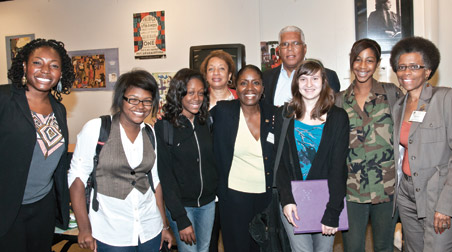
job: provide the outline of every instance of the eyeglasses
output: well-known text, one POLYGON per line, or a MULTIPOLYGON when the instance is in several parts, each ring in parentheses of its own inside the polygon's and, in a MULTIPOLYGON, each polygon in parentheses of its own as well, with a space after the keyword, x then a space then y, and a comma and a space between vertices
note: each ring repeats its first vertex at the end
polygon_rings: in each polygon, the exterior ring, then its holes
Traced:
POLYGON ((412 71, 417 71, 417 70, 425 68, 425 66, 419 65, 398 65, 397 68, 398 73, 400 71, 406 71, 404 70, 408 69, 412 71))
POLYGON ((298 48, 305 44, 304 43, 299 41, 295 41, 291 42, 283 42, 279 44, 281 45, 279 45, 281 49, 286 49, 291 45, 293 46, 291 47, 298 48))
POLYGON ((123 95, 123 99, 129 103, 130 104, 135 105, 139 105, 140 101, 144 106, 151 106, 153 105, 153 101, 151 100, 142 100, 135 98, 128 98, 124 96, 123 95))

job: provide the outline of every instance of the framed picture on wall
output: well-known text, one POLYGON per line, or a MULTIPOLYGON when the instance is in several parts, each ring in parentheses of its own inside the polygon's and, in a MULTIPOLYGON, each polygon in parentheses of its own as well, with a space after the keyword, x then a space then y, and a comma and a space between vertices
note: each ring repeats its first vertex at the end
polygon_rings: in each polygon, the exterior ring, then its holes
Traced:
POLYGON ((176 72, 153 72, 155 73, 151 73, 156 80, 159 88, 159 95, 160 97, 158 114, 163 115, 162 107, 166 102, 166 97, 170 84, 171 79, 173 78, 176 72))
POLYGON ((263 72, 269 69, 275 68, 281 65, 281 60, 279 54, 279 42, 277 41, 262 41, 260 42, 261 54, 261 68, 262 72, 263 72))
POLYGON ((34 39, 35 39, 35 35, 33 34, 26 34, 22 35, 6 36, 5 38, 7 62, 7 71, 11 67, 12 61, 16 55, 19 49, 34 39))
POLYGON ((368 38, 376 40, 380 45, 382 49, 382 53, 389 53, 391 50, 393 45, 399 41, 402 38, 413 36, 413 0, 355 0, 355 17, 356 39, 368 38))
POLYGON ((72 51, 68 53, 71 58, 75 74, 75 79, 71 89, 77 91, 109 90, 112 90, 116 82, 119 75, 119 71, 118 48, 113 48, 111 49, 104 49, 88 50, 72 51))
POLYGON ((133 13, 133 18, 134 49, 135 59, 147 59, 166 58, 166 51, 165 28, 165 11, 153 11, 155 12, 133 13))

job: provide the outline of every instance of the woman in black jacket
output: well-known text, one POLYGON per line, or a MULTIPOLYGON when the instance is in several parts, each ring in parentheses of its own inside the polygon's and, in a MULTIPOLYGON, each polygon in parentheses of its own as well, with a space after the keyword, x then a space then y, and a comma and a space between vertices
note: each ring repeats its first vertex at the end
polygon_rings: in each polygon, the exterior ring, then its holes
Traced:
POLYGON ((252 239, 248 230, 251 219, 258 213, 264 210, 271 200, 272 183, 273 147, 274 136, 273 131, 273 118, 275 107, 260 101, 263 92, 262 73, 256 66, 248 65, 240 70, 237 76, 237 92, 239 99, 230 101, 219 101, 211 111, 214 123, 214 151, 219 173, 219 188, 218 193, 223 242, 226 251, 242 252, 259 251, 259 246, 252 239))
POLYGON ((0 175, 0 251, 49 251, 51 248, 55 224, 62 228, 67 228, 69 217, 69 196, 67 182, 67 172, 68 164, 67 159, 68 133, 65 107, 60 103, 62 94, 69 94, 74 77, 73 67, 62 42, 53 40, 37 39, 30 42, 22 48, 14 59, 8 75, 12 82, 10 94, 0 94, 0 175))
POLYGON ((291 89, 293 97, 292 101, 286 106, 279 108, 276 114, 275 127, 275 132, 280 132, 284 116, 291 118, 286 135, 277 137, 275 142, 285 141, 277 176, 277 187, 280 194, 280 199, 283 209, 281 216, 284 225, 293 251, 332 251, 334 240, 334 235, 337 231, 340 214, 343 208, 346 186, 347 170, 345 162, 348 151, 349 127, 349 121, 346 112, 334 105, 334 96, 333 91, 328 85, 324 68, 317 61, 307 61, 299 67, 295 73, 291 89), (292 193, 291 180, 314 180, 316 179, 328 179, 329 200, 321 222, 322 226, 322 233, 304 234, 294 235, 293 228, 296 224, 293 218, 299 219, 297 209, 292 193))
POLYGON ((208 106, 207 85, 200 72, 188 69, 180 69, 171 81, 166 99, 166 103, 163 108, 164 118, 158 121, 155 126, 158 148, 158 170, 164 198, 167 209, 167 216, 176 238, 179 251, 208 251, 215 212, 215 193, 217 186, 217 178, 210 131, 211 124, 208 112, 208 106))

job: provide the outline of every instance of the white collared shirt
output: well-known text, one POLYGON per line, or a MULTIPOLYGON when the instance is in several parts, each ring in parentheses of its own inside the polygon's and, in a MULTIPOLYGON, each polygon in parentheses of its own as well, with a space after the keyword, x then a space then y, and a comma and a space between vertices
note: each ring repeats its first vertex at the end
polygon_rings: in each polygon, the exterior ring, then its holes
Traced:
MULTIPOLYGON (((143 243, 157 236, 162 230, 163 224, 153 191, 150 187, 144 195, 134 188, 124 200, 104 195, 98 192, 97 197, 99 204, 99 210, 96 212, 90 208, 89 214, 92 230, 92 236, 96 239, 104 243, 114 246, 138 246, 138 238, 143 243)), ((77 141, 68 175, 68 181, 69 187, 78 176, 85 185, 93 168, 93 159, 101 125, 101 118, 96 118, 87 122, 77 137, 77 141)), ((136 168, 142 161, 143 155, 143 136, 141 130, 134 143, 129 140, 121 124, 120 127, 120 134, 122 143, 127 160, 132 169, 136 168)), ((159 184, 159 180, 157 170, 157 156, 151 172, 155 189, 159 184)), ((141 123, 141 129, 145 127, 145 123, 141 123)), ((93 198, 93 191, 90 197, 93 198)))
POLYGON ((284 105, 285 102, 289 102, 292 98, 291 90, 291 86, 295 70, 291 73, 289 78, 287 71, 285 70, 283 65, 281 65, 281 72, 280 72, 274 96, 274 105, 276 106, 280 106, 284 105))

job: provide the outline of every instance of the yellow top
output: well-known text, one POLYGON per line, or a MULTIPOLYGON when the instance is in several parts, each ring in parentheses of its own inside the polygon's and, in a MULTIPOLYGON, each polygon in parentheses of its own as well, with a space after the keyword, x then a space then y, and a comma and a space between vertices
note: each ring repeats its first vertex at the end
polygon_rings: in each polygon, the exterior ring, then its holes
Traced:
POLYGON ((228 180, 228 184, 229 188, 238 191, 248 193, 265 193, 265 172, 262 151, 260 139, 256 140, 249 130, 244 116, 242 110, 241 110, 238 130, 234 148, 234 154, 228 180))

